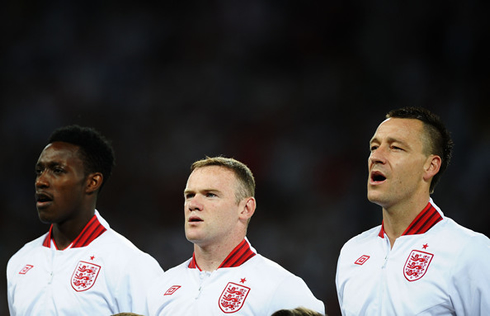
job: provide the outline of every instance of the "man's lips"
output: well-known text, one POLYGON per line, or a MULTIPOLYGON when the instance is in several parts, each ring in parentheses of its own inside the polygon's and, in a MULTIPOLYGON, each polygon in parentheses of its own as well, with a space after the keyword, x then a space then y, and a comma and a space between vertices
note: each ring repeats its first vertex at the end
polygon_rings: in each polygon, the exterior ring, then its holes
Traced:
POLYGON ((198 216, 190 216, 188 220, 189 223, 196 223, 203 222, 203 220, 198 216))
POLYGON ((36 202, 37 207, 44 207, 52 203, 53 199, 53 197, 49 194, 45 192, 36 192, 35 196, 36 202))
POLYGON ((381 171, 377 171, 371 171, 369 181, 369 183, 374 185, 379 184, 380 184, 386 181, 387 178, 386 177, 381 171))

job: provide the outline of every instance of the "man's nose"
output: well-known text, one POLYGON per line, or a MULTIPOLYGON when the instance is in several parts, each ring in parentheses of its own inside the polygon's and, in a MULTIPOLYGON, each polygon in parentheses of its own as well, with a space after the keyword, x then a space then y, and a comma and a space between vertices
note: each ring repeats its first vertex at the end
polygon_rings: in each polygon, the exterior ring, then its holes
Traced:
POLYGON ((378 147, 377 149, 372 151, 369 157, 369 163, 372 164, 379 163, 384 164, 386 161, 385 151, 382 147, 378 147))
POLYGON ((41 173, 36 176, 35 185, 36 188, 41 188, 50 186, 46 176, 45 175, 45 171, 42 171, 41 173))
POLYGON ((190 211, 200 211, 203 209, 203 205, 200 200, 200 199, 196 194, 195 196, 191 198, 186 201, 186 208, 190 211))

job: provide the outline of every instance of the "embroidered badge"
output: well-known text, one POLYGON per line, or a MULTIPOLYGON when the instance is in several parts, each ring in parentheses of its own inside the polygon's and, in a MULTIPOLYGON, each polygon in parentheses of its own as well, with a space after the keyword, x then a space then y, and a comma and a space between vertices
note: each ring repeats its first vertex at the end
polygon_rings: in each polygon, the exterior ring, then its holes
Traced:
POLYGON ((223 291, 219 299, 219 306, 221 310, 225 313, 234 313, 240 310, 244 304, 245 301, 250 291, 248 287, 231 282, 229 282, 223 291))
POLYGON ((21 269, 23 270, 19 271, 19 274, 26 274, 29 270, 33 268, 34 266, 29 264, 25 264, 27 265, 21 269))
POLYGON ((370 256, 364 255, 362 255, 362 256, 358 258, 355 262, 355 264, 362 265, 370 258, 370 256))
POLYGON ((416 250, 412 250, 404 266, 403 271, 405 278, 410 282, 418 280, 422 278, 426 273, 434 255, 426 252, 416 250))
POLYGON ((80 292, 85 291, 89 289, 94 285, 101 268, 99 265, 94 264, 83 261, 79 261, 77 266, 74 271, 71 279, 71 283, 72 287, 75 291, 80 292))
POLYGON ((166 291, 164 295, 171 295, 175 293, 181 286, 177 285, 173 285, 175 286, 172 286, 166 291))

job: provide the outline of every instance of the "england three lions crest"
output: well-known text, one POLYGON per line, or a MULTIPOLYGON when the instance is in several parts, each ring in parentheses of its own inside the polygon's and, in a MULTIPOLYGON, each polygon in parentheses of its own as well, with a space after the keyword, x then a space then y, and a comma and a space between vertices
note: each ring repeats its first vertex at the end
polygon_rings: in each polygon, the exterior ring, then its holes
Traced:
POLYGON ((89 289, 95 284, 96 280, 101 268, 99 265, 94 264, 83 261, 79 261, 74 271, 71 279, 71 283, 72 287, 75 291, 80 292, 85 291, 89 289))
POLYGON ((250 291, 250 288, 231 282, 229 282, 223 291, 219 299, 219 306, 221 310, 225 313, 233 313, 239 311, 242 307, 250 291))
POLYGON ((426 252, 416 250, 412 250, 407 260, 403 269, 404 277, 410 282, 418 280, 422 278, 426 273, 428 269, 434 255, 426 252))

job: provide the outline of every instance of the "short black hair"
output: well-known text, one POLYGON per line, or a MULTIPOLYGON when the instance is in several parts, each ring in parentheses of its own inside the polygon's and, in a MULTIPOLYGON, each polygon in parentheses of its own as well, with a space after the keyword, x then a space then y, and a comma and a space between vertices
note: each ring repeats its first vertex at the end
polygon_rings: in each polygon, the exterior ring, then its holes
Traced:
POLYGON ((430 193, 434 193, 433 192, 442 175, 448 167, 452 156, 452 152, 454 144, 450 134, 439 116, 427 109, 422 107, 405 107, 398 109, 392 110, 386 114, 386 118, 401 118, 416 119, 422 121, 430 143, 430 148, 428 148, 431 154, 438 155, 441 159, 441 164, 439 172, 433 177, 430 187, 430 193))
POLYGON ((80 150, 80 157, 84 165, 84 170, 86 174, 97 172, 101 172, 103 176, 103 181, 99 190, 99 192, 112 174, 112 170, 115 165, 115 155, 111 143, 102 135, 98 131, 91 127, 82 127, 78 125, 69 125, 55 130, 48 139, 48 143, 59 142, 66 142, 78 146, 80 150))

